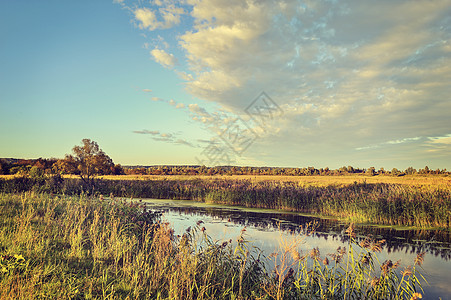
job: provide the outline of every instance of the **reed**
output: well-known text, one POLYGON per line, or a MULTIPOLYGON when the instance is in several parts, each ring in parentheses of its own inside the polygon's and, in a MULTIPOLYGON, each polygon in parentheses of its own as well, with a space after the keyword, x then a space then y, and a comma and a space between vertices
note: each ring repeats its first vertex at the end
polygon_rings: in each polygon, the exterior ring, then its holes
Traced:
POLYGON ((64 299, 351 299, 415 299, 422 290, 418 270, 424 258, 422 254, 417 257, 413 266, 399 272, 392 262, 377 263, 377 254, 383 242, 368 240, 357 245, 350 230, 349 251, 340 248, 336 253, 321 256, 319 249, 314 249, 307 253, 297 252, 308 230, 298 236, 290 243, 282 241, 280 251, 268 258, 274 260, 274 269, 267 268, 271 263, 247 241, 245 229, 236 240, 215 242, 207 235, 208 230, 199 222, 179 236, 167 224, 158 222, 158 216, 147 212, 140 203, 85 195, 75 196, 56 196, 29 192, 20 194, 0 194, 0 299, 34 299, 41 298, 64 299))
POLYGON ((451 186, 447 185, 439 186, 404 185, 380 183, 375 184, 359 183, 343 186, 305 186, 295 182, 279 181, 228 180, 224 179, 206 180, 96 180, 93 185, 87 185, 76 179, 51 177, 40 181, 30 178, 0 179, 0 191, 7 192, 16 192, 31 191, 70 195, 76 195, 84 193, 110 195, 121 197, 192 200, 213 203, 258 208, 263 208, 324 215, 345 219, 354 222, 361 222, 392 225, 413 226, 423 228, 437 227, 442 228, 449 228, 451 219, 451 186))

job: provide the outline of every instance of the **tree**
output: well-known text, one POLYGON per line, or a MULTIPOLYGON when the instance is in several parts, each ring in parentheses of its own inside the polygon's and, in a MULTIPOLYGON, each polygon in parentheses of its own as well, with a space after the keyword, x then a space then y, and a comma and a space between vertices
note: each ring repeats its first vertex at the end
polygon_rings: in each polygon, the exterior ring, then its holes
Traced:
POLYGON ((416 169, 415 169, 412 167, 408 167, 405 171, 406 174, 408 175, 412 175, 416 173, 417 172, 416 169))
POLYGON ((60 159, 53 164, 52 169, 55 173, 60 174, 78 174, 77 171, 77 167, 76 162, 73 156, 71 155, 66 155, 64 159, 60 159))
POLYGON ((372 176, 376 175, 375 168, 373 167, 371 167, 367 169, 366 174, 372 176))
POLYGON ((44 175, 44 171, 43 169, 36 166, 34 166, 30 168, 29 174, 30 178, 38 180, 42 180, 45 179, 44 175))
POLYGON ((339 173, 348 173, 348 168, 346 166, 342 166, 344 167, 341 167, 338 169, 339 173))
POLYGON ((426 167, 424 169, 420 169, 418 173, 421 174, 429 174, 429 170, 430 171, 428 166, 424 166, 426 167))
POLYGON ((80 176, 82 180, 90 184, 92 180, 96 175, 101 175, 110 174, 112 168, 114 168, 114 164, 111 158, 102 151, 99 146, 96 142, 89 139, 82 139, 82 146, 76 146, 72 149, 73 155, 66 155, 65 159, 67 163, 65 166, 69 172, 71 168, 75 168, 74 173, 80 176))
POLYGON ((395 176, 399 176, 401 173, 397 168, 393 168, 391 172, 391 174, 395 176))
POLYGON ((124 170, 120 164, 115 164, 114 167, 111 167, 110 174, 117 175, 125 175, 124 170))

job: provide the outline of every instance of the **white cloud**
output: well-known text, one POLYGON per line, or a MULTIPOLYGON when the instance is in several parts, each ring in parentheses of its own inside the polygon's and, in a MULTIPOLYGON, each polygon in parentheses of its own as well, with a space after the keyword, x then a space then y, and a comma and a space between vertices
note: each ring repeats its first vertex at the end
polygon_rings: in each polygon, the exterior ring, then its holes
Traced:
POLYGON ((184 146, 194 147, 191 143, 183 139, 178 139, 174 141, 175 144, 186 145, 184 146))
POLYGON ((185 10, 181 7, 177 6, 169 1, 155 1, 154 4, 160 7, 157 9, 152 9, 148 7, 140 7, 132 9, 128 8, 133 11, 134 18, 138 25, 139 29, 146 29, 152 31, 159 29, 168 29, 179 24, 181 15, 185 14, 185 10))
POLYGON ((139 27, 139 28, 144 29, 154 30, 158 28, 159 27, 159 23, 154 12, 151 10, 147 8, 137 8, 134 12, 135 19, 138 21, 139 27))
POLYGON ((177 109, 181 108, 181 109, 185 108, 185 104, 183 103, 178 103, 176 106, 177 109))
POLYGON ((164 66, 165 67, 172 67, 176 64, 177 60, 172 54, 169 54, 163 50, 159 49, 155 48, 157 49, 153 49, 150 53, 153 57, 156 62, 164 66))
POLYGON ((181 78, 186 81, 191 81, 193 80, 193 76, 192 75, 185 72, 180 71, 176 71, 176 72, 180 78, 181 78))
POLYGON ((159 135, 160 135, 160 132, 158 131, 151 131, 144 129, 145 130, 137 131, 133 131, 134 133, 141 134, 159 135))
POLYGON ((170 4, 167 6, 159 9, 161 15, 164 21, 162 27, 163 28, 170 28, 180 23, 180 16, 184 14, 185 12, 183 8, 179 7, 177 7, 173 4, 170 4))
POLYGON ((354 150, 356 150, 360 151, 361 150, 365 150, 379 148, 384 146, 393 145, 403 144, 404 143, 418 141, 422 139, 422 137, 415 137, 411 138, 407 138, 396 140, 389 141, 382 143, 374 145, 359 147, 354 150))
MULTIPOLYGON (((186 67, 182 62, 174 71, 184 80, 188 91, 195 97, 216 103, 235 115, 244 115, 244 110, 261 91, 266 91, 285 112, 283 117, 267 127, 265 138, 253 147, 249 156, 262 157, 271 150, 283 151, 277 155, 267 154, 266 159, 279 161, 286 156, 286 163, 314 160, 326 162, 328 156, 336 159, 364 161, 366 151, 355 150, 378 149, 380 159, 426 159, 418 145, 448 145, 449 139, 414 140, 419 137, 445 137, 451 127, 449 96, 451 92, 451 4, 451 0, 387 1, 367 1, 357 0, 333 1, 320 0, 310 1, 230 0, 185 0, 183 7, 173 2, 162 3, 155 11, 161 23, 176 24, 182 14, 189 13, 193 21, 192 27, 181 26, 177 40, 185 52, 186 67)), ((206 111, 194 103, 188 106, 193 118, 205 124, 216 124, 227 120, 226 116, 206 111)), ((174 67, 175 57, 156 47, 154 59, 166 67, 174 67)), ((444 155, 447 148, 436 148, 444 155)), ((149 16, 146 24, 152 24, 153 18, 149 16)), ((165 25, 153 25, 161 29, 165 25)))
POLYGON ((429 143, 436 144, 442 144, 451 145, 451 133, 450 135, 439 137, 432 137, 428 138, 430 139, 429 143))
POLYGON ((210 115, 205 109, 201 107, 197 104, 189 104, 188 107, 191 112, 197 115, 205 117, 209 117, 210 115))
POLYGON ((197 146, 195 146, 190 142, 185 139, 184 139, 177 137, 180 133, 160 133, 160 131, 156 130, 151 130, 143 129, 145 130, 141 130, 133 131, 133 133, 145 135, 150 135, 153 140, 160 142, 167 142, 173 144, 179 145, 183 145, 195 148, 197 146))

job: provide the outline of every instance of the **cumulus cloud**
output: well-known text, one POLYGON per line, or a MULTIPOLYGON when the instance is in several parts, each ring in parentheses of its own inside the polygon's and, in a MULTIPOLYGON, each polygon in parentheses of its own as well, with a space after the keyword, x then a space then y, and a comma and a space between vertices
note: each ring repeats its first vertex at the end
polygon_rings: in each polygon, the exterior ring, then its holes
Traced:
MULTIPOLYGON (((179 24, 181 15, 185 14, 185 10, 181 7, 177 6, 169 1, 155 1, 154 4, 159 7, 154 9, 149 7, 139 7, 132 9, 128 8, 133 11, 134 19, 137 23, 137 26, 142 29, 146 29, 152 31, 159 29, 167 29, 179 24)), ((123 1, 119 2, 122 4, 123 1)))
POLYGON ((155 13, 151 10, 147 8, 137 8, 134 12, 135 19, 137 20, 139 25, 138 25, 141 29, 145 29, 154 30, 159 27, 159 24, 156 17, 155 13))
POLYGON ((219 134, 223 129, 227 125, 230 114, 223 113, 219 112, 214 112, 210 113, 204 108, 195 103, 196 104, 189 104, 188 109, 191 115, 192 120, 200 122, 205 128, 214 133, 219 134))
POLYGON ((175 65, 177 61, 173 54, 170 54, 165 51, 166 50, 159 49, 155 48, 157 49, 153 49, 150 53, 153 57, 156 62, 164 66, 165 67, 171 67, 175 65))
POLYGON ((362 149, 365 144, 375 145, 380 149, 392 145, 410 144, 418 137, 442 132, 451 125, 451 119, 447 115, 451 108, 451 103, 447 100, 450 90, 451 59, 449 48, 449 38, 450 20, 444 17, 450 13, 450 1, 386 2, 372 3, 369 10, 367 1, 349 1, 333 3, 322 1, 308 2, 300 5, 293 1, 287 1, 283 5, 267 1, 256 2, 248 1, 233 2, 230 9, 233 13, 229 15, 213 9, 216 4, 220 11, 222 6, 215 1, 204 1, 194 7, 192 15, 198 20, 197 30, 188 32, 181 37, 181 44, 188 53, 187 57, 194 77, 187 85, 190 92, 201 98, 217 102, 237 112, 245 107, 259 91, 264 90, 276 100, 287 114, 278 122, 279 134, 287 147, 311 149, 321 147, 329 147, 337 149, 362 149))
POLYGON ((191 74, 181 71, 176 71, 176 72, 180 78, 181 78, 186 81, 191 81, 193 80, 193 76, 191 74))
POLYGON ((210 115, 205 109, 201 107, 197 104, 189 104, 188 107, 190 111, 197 115, 204 116, 210 116, 210 115))
MULTIPOLYGON (((177 17, 189 12, 193 23, 179 31, 178 44, 184 51, 187 68, 175 71, 185 82, 187 90, 195 97, 215 103, 236 115, 244 115, 244 110, 261 91, 266 91, 284 112, 284 117, 267 126, 267 138, 261 140, 250 150, 255 157, 284 162, 267 151, 271 149, 284 152, 277 156, 287 157, 286 165, 292 162, 294 157, 304 157, 295 163, 303 164, 310 160, 328 163, 325 158, 331 150, 336 160, 356 160, 364 163, 369 150, 375 159, 420 159, 420 145, 448 145, 451 104, 448 97, 451 93, 451 0, 427 1, 366 1, 356 0, 334 1, 304 1, 202 0, 187 0, 182 6, 160 3, 161 7, 146 11, 135 17, 143 29, 153 30, 165 27, 156 23, 179 24, 177 17), (427 137, 446 137, 426 141, 427 137)), ((194 119, 206 123, 226 122, 228 116, 207 112, 195 103, 187 106, 194 119)), ((175 57, 158 48, 154 59, 166 67, 174 67, 175 57)))
POLYGON ((176 7, 174 4, 170 4, 165 7, 159 9, 160 13, 163 19, 163 28, 169 28, 180 23, 180 16, 185 13, 184 9, 180 7, 176 7))

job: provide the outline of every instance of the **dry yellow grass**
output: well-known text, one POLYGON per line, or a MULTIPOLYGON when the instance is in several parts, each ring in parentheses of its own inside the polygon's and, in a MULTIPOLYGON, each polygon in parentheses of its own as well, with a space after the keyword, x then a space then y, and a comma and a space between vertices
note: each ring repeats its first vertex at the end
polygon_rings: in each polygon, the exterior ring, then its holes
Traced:
MULTIPOLYGON (((111 180, 217 180, 221 179, 236 180, 250 180, 258 182, 262 181, 291 182, 297 182, 301 185, 311 186, 346 185, 352 184, 355 182, 360 183, 364 182, 369 183, 387 183, 411 185, 442 186, 451 186, 451 175, 409 175, 398 177, 397 176, 383 175, 369 176, 365 174, 350 174, 352 175, 328 176, 288 176, 266 175, 216 175, 212 176, 202 175, 112 175, 100 176, 96 178, 111 180)), ((15 175, 0 175, 0 178, 13 178, 15 175)), ((66 178, 79 178, 79 176, 73 175, 65 175, 66 178)))
POLYGON ((298 182, 302 185, 327 186, 330 185, 349 185, 355 182, 380 183, 387 183, 413 185, 427 185, 432 186, 451 185, 451 176, 435 175, 408 175, 399 177, 387 175, 370 176, 363 174, 352 174, 354 175, 330 176, 285 176, 263 175, 217 175, 213 176, 199 175, 134 175, 104 176, 98 177, 109 180, 197 180, 215 180, 219 179, 242 180, 263 181, 298 182))

